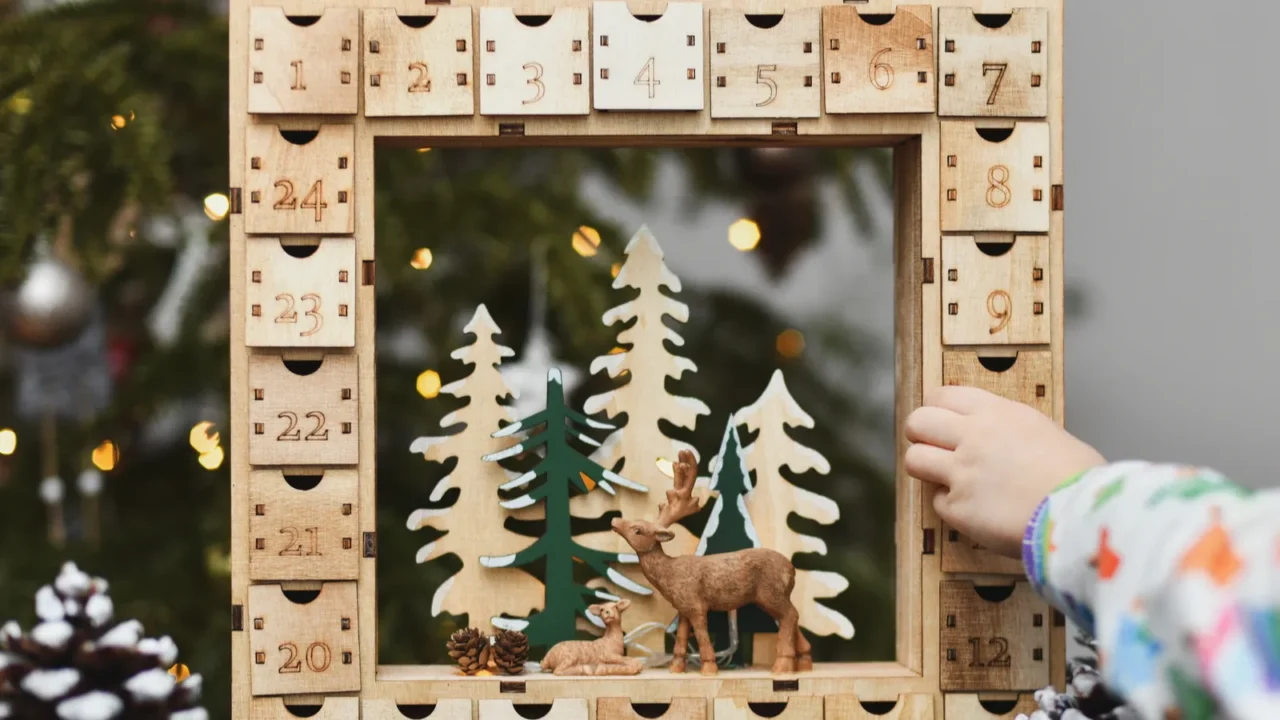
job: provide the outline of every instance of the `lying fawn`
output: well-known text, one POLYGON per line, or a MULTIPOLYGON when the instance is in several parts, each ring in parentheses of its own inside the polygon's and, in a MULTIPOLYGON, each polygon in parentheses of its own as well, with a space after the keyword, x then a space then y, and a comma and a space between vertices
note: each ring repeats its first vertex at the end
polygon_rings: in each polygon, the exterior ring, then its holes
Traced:
POLYGON ((698 511, 699 503, 692 493, 696 479, 696 461, 692 453, 684 450, 674 468, 675 488, 666 492, 667 502, 659 504, 659 517, 653 522, 619 518, 613 520, 612 527, 637 553, 642 573, 653 586, 680 613, 671 672, 685 671, 689 630, 692 625, 697 641, 702 674, 716 674, 715 653, 707 628, 707 612, 712 611, 732 611, 751 604, 758 605, 779 623, 777 654, 771 672, 782 673, 812 669, 810 645, 798 628, 798 612, 790 599, 795 583, 795 567, 785 556, 771 549, 754 548, 716 555, 670 557, 663 550, 661 544, 675 538, 669 528, 671 524, 698 511))
POLYGON ((606 630, 603 636, 591 641, 564 641, 553 646, 544 658, 541 665, 543 670, 553 671, 555 675, 582 675, 586 676, 631 675, 641 673, 644 662, 638 658, 626 657, 621 626, 621 615, 631 604, 630 600, 622 599, 617 602, 590 606, 588 612, 600 618, 605 624, 606 630))

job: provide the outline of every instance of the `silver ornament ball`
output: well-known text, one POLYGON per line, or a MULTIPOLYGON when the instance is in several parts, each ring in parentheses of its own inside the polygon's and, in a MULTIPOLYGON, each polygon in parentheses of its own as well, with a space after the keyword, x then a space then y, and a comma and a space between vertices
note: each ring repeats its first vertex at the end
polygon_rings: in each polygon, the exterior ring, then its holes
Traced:
POLYGON ((26 276, 15 294, 11 315, 11 330, 15 339, 27 345, 46 347, 61 345, 77 337, 88 322, 92 314, 93 292, 81 274, 69 265, 53 257, 37 257, 28 268, 26 276))

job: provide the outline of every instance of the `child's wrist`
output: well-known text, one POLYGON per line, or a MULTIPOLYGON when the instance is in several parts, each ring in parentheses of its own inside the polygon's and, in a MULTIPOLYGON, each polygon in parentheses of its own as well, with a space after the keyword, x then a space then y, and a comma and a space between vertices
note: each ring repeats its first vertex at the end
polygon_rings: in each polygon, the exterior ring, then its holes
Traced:
POLYGON ((1034 589, 1039 593, 1043 591, 1046 575, 1045 571, 1050 525, 1048 514, 1049 496, 1045 496, 1037 507, 1025 528, 1022 546, 1022 559, 1025 572, 1034 589))

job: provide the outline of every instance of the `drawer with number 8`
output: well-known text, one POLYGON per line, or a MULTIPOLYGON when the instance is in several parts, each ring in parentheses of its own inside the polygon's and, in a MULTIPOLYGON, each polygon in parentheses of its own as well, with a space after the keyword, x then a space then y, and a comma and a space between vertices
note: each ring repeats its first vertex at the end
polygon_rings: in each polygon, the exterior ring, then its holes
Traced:
POLYGON ((949 345, 1048 344, 1051 340, 1051 309, 1049 241, 1048 236, 1017 236, 1013 243, 977 243, 972 236, 944 236, 942 240, 942 269, 943 343, 949 345))
POLYGON ((319 245, 283 244, 275 237, 251 237, 246 239, 246 344, 251 347, 350 347, 354 345, 356 265, 354 239, 350 237, 324 238, 319 245))
POLYGON ((360 690, 357 586, 355 582, 324 583, 318 591, 291 591, 287 594, 280 585, 253 585, 248 588, 247 608, 249 641, 252 655, 251 670, 252 692, 253 696, 334 693, 360 690))
POLYGON ((244 207, 246 232, 253 234, 348 234, 354 232, 354 127, 349 125, 322 125, 318 131, 282 131, 272 125, 248 125, 246 129, 246 153, 248 160, 245 176, 244 207))
POLYGON ((1049 125, 1041 122, 1019 122, 1012 129, 978 128, 972 121, 941 122, 941 229, 945 232, 1049 232, 1051 192, 1049 125))
POLYGON ((355 465, 358 461, 358 381, 356 355, 329 354, 319 361, 305 360, 287 361, 277 355, 250 355, 248 364, 249 390, 249 463, 256 466, 311 465, 355 465))

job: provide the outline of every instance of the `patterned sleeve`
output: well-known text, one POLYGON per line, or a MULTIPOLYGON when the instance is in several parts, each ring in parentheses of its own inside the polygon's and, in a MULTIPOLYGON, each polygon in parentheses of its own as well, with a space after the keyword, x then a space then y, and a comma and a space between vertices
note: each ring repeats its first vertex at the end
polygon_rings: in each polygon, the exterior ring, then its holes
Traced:
POLYGON ((1027 527, 1022 553, 1028 576, 1040 593, 1097 640, 1104 681, 1145 717, 1179 717, 1183 720, 1280 718, 1280 492, 1255 493, 1237 486, 1213 471, 1190 467, 1127 462, 1102 466, 1071 479, 1046 498, 1027 527))

